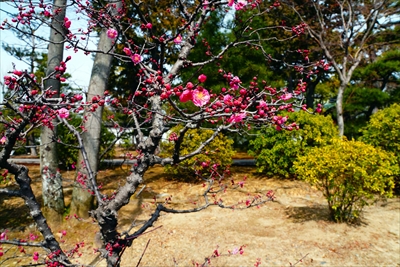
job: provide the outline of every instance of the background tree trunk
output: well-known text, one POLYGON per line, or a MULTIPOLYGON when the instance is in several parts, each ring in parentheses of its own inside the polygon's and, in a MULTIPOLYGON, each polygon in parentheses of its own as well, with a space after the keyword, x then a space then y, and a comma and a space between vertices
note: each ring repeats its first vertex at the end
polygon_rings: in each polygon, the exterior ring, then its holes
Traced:
POLYGON ((29 147, 30 152, 31 156, 36 156, 38 155, 35 142, 35 138, 34 133, 32 133, 27 136, 27 140, 26 142, 29 147))
MULTIPOLYGON (((41 145, 42 143, 40 154, 42 184, 43 204, 44 208, 43 211, 47 218, 57 221, 62 219, 62 215, 64 211, 64 200, 62 182, 62 177, 58 170, 58 159, 56 151, 56 144, 53 140, 53 138, 56 128, 52 130, 47 127, 42 127, 41 132, 41 145)), ((55 66, 58 66, 62 60, 64 47, 63 41, 63 37, 59 32, 64 32, 63 25, 66 9, 66 0, 54 0, 54 6, 53 13, 56 9, 60 8, 62 12, 58 12, 52 19, 52 28, 50 34, 50 41, 48 48, 48 60, 46 74, 47 75, 54 71, 55 66)), ((59 80, 55 79, 48 79, 45 83, 45 88, 51 88, 59 93, 61 84, 59 80)))
MULTIPOLYGON (((89 163, 92 171, 96 174, 98 170, 101 129, 103 107, 99 106, 94 112, 85 109, 84 116, 85 120, 84 125, 86 132, 82 134, 83 144, 87 152, 89 163)), ((106 89, 110 72, 113 56, 97 52, 93 65, 87 97, 87 101, 92 101, 94 96, 103 96, 106 89)), ((72 195, 71 210, 71 214, 75 214, 82 218, 86 218, 90 215, 88 212, 94 208, 94 197, 88 190, 90 187, 89 183, 85 189, 80 183, 75 182, 72 195)), ((104 51, 108 51, 112 48, 113 40, 108 37, 106 33, 107 29, 103 29, 100 34, 100 37, 98 45, 98 50, 104 51)), ((80 155, 77 168, 78 173, 87 174, 87 170, 82 161, 82 156, 80 155)))
POLYGON ((338 90, 338 93, 336 101, 337 120, 338 128, 340 137, 343 137, 344 133, 344 126, 343 107, 343 95, 346 88, 346 84, 341 83, 341 84, 338 90))

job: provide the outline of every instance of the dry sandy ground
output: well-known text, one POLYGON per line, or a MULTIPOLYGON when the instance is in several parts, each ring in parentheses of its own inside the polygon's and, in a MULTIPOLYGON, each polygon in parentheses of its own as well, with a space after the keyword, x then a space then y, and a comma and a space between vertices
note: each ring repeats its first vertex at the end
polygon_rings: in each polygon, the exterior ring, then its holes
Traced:
MULTIPOLYGON (((234 203, 250 194, 265 192, 270 189, 275 190, 276 201, 267 203, 259 208, 255 208, 235 211, 213 207, 200 212, 188 214, 163 214, 154 226, 158 228, 136 239, 133 246, 125 251, 121 266, 136 266, 142 255, 140 266, 192 266, 196 263, 204 263, 204 259, 213 255, 214 251, 217 247, 221 257, 211 257, 211 266, 254 266, 258 258, 262 266, 289 266, 302 259, 296 266, 400 266, 400 198, 379 202, 367 208, 361 225, 338 224, 328 221, 327 207, 321 193, 301 181, 268 179, 251 174, 253 169, 241 169, 243 173, 237 173, 235 179, 239 180, 247 171, 249 177, 243 190, 239 192, 228 192, 222 196, 225 201, 234 203), (229 255, 228 250, 233 251, 243 246, 243 254, 229 255), (142 253, 148 244, 146 252, 142 253)), ((173 196, 170 207, 181 208, 194 206, 193 202, 198 201, 203 186, 167 181, 159 174, 159 170, 155 169, 149 173, 146 189, 141 193, 145 200, 132 199, 131 203, 120 212, 120 229, 125 231, 134 220, 138 226, 152 213, 154 196, 173 196)), ((97 256, 93 252, 96 243, 93 237, 97 227, 92 222, 78 223, 70 222, 63 225, 52 226, 57 231, 63 229, 67 230, 64 246, 71 249, 74 243, 84 240, 86 244, 80 249, 81 257, 76 257, 76 262, 87 264, 97 256)), ((20 265, 28 260, 15 259, 5 262, 5 266, 20 265)), ((115 178, 104 178, 105 188, 113 180, 115 185, 115 178)), ((105 266, 104 261, 99 261, 96 266, 105 266)))

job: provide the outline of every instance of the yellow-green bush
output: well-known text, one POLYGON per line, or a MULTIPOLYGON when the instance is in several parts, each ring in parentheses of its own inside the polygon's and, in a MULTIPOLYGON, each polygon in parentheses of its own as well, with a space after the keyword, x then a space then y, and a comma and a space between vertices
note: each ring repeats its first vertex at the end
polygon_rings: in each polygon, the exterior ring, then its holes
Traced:
MULTIPOLYGON (((393 152, 397 157, 398 162, 400 163, 400 104, 394 104, 389 107, 379 111, 371 116, 370 120, 367 126, 361 130, 362 134, 361 140, 366 143, 372 144, 373 146, 382 148, 386 151, 393 152)), ((396 194, 400 194, 400 178, 398 175, 395 179, 396 194)))
POLYGON ((324 116, 318 114, 314 115, 301 111, 285 114, 289 116, 288 121, 293 121, 300 125, 300 129, 291 131, 285 130, 278 131, 272 127, 266 127, 258 132, 256 139, 250 141, 250 149, 248 153, 256 158, 257 171, 265 173, 268 175, 277 175, 283 177, 288 177, 295 174, 293 167, 293 163, 298 157, 307 153, 311 148, 326 145, 334 137, 338 136, 338 132, 331 117, 324 116))
MULTIPOLYGON (((196 177, 196 172, 202 173, 208 168, 201 165, 203 161, 210 166, 217 163, 221 168, 225 168, 232 163, 232 157, 235 153, 232 146, 233 141, 222 134, 219 134, 211 143, 206 146, 202 153, 173 166, 165 166, 165 172, 174 176, 175 179, 184 180, 192 179, 196 177)), ((213 132, 212 130, 197 129, 189 129, 187 132, 182 143, 180 151, 180 155, 185 155, 190 153, 197 149, 199 145, 212 136, 213 132)), ((161 157, 171 157, 172 155, 175 143, 174 141, 162 142, 161 149, 161 157)), ((169 136, 174 133, 179 135, 179 132, 182 128, 182 126, 176 126, 170 130, 169 136)))
POLYGON ((338 222, 351 222, 357 219, 360 215, 364 206, 369 205, 377 196, 391 196, 394 185, 393 176, 398 175, 400 171, 395 157, 393 154, 359 141, 348 141, 337 138, 333 140, 333 144, 325 146, 313 148, 308 154, 298 158, 294 164, 295 169, 300 178, 315 186, 323 192, 328 202, 331 219, 338 222))

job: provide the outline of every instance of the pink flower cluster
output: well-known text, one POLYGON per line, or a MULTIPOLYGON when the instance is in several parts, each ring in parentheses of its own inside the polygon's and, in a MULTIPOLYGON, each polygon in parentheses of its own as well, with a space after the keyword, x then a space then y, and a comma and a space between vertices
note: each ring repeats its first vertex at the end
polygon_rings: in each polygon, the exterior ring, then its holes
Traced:
POLYGON ((38 261, 39 257, 39 253, 38 252, 34 252, 33 257, 33 261, 38 261))
POLYGON ((228 123, 237 123, 241 122, 245 117, 246 119, 246 114, 245 112, 241 112, 243 113, 234 114, 228 119, 228 123))
POLYGON ((129 55, 132 61, 135 65, 140 63, 142 60, 142 59, 141 55, 136 53, 134 55, 132 52, 128 47, 124 47, 123 52, 124 50, 124 52, 128 57, 129 55))
POLYGON ((5 144, 7 140, 6 136, 3 136, 0 140, 0 144, 5 144))
POLYGON ((228 6, 234 7, 236 11, 237 10, 241 10, 249 3, 245 0, 238 0, 236 4, 234 0, 228 0, 228 6))
POLYGON ((107 34, 108 38, 112 39, 116 39, 118 37, 118 33, 117 30, 111 28, 107 30, 107 34))
POLYGON ((65 28, 69 29, 71 25, 71 21, 66 17, 64 19, 64 24, 65 28))
POLYGON ((135 65, 140 63, 142 60, 141 56, 138 54, 133 54, 131 57, 131 59, 135 65))
POLYGON ((152 28, 152 23, 148 23, 146 24, 141 24, 140 26, 141 30, 145 31, 146 30, 151 30, 152 28))
MULTIPOLYGON (((201 107, 207 104, 210 100, 210 96, 209 92, 205 89, 199 85, 195 90, 191 90, 195 87, 194 86, 190 81, 186 86, 186 90, 184 90, 180 96, 180 101, 183 102, 192 101, 195 106, 201 107)), ((198 78, 198 79, 200 83, 204 83, 206 81, 207 77, 203 74, 201 74, 198 78)))
POLYGON ((182 41, 182 37, 180 34, 174 39, 174 43, 176 44, 180 44, 182 41))
POLYGON ((57 112, 60 118, 64 119, 68 118, 70 114, 69 115, 69 111, 65 108, 62 108, 57 111, 57 112))

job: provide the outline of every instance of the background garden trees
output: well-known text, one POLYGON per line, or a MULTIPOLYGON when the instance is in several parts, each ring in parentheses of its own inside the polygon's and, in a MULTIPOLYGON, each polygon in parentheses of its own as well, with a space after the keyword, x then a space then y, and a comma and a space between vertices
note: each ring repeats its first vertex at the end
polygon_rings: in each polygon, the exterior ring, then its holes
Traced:
POLYGON ((370 46, 376 51, 381 51, 390 44, 399 41, 393 39, 383 42, 376 36, 382 36, 382 31, 391 30, 398 22, 398 18, 393 14, 398 14, 400 8, 397 1, 385 0, 363 1, 344 1, 335 0, 322 2, 308 1, 282 1, 284 5, 297 13, 299 18, 307 25, 306 30, 309 35, 318 45, 321 50, 325 55, 335 72, 340 83, 337 89, 336 108, 336 113, 340 136, 344 136, 344 127, 343 98, 345 90, 351 81, 354 72, 359 66, 364 58, 368 58, 368 53, 370 46), (308 16, 311 14, 315 15, 312 17, 308 16))
MULTIPOLYGON (((249 207, 259 205, 274 197, 268 192, 258 194, 238 203, 226 203, 217 195, 240 186, 238 182, 226 181, 225 176, 229 174, 218 164, 204 162, 201 178, 205 184, 202 202, 192 209, 184 210, 175 210, 159 203, 150 218, 142 225, 124 232, 118 229, 118 211, 126 205, 144 182, 144 175, 149 168, 157 164, 165 165, 176 165, 197 156, 223 132, 238 132, 249 129, 254 125, 270 125, 279 130, 295 130, 298 125, 280 114, 281 111, 292 111, 303 108, 302 95, 305 91, 305 85, 299 81, 290 92, 285 88, 276 88, 268 85, 268 81, 254 75, 251 81, 245 82, 235 73, 216 66, 213 75, 220 77, 223 87, 211 88, 207 86, 208 76, 201 71, 204 66, 217 63, 232 47, 252 48, 269 39, 260 33, 272 27, 251 26, 252 20, 241 21, 240 38, 231 39, 216 53, 211 53, 197 61, 190 60, 190 54, 195 47, 205 45, 197 40, 212 13, 221 8, 231 10, 225 14, 252 12, 251 17, 256 18, 277 7, 271 5, 266 8, 258 2, 212 0, 210 1, 186 3, 179 1, 167 1, 160 3, 163 8, 159 10, 159 2, 124 2, 121 7, 118 1, 103 2, 68 2, 68 8, 74 9, 81 18, 88 22, 85 28, 73 27, 74 22, 68 18, 56 19, 63 11, 66 5, 54 6, 50 4, 28 2, 15 4, 20 15, 2 23, 1 29, 17 28, 36 19, 44 22, 55 32, 47 42, 56 45, 64 45, 69 49, 107 55, 121 61, 132 62, 138 69, 136 76, 138 81, 128 98, 121 101, 105 92, 85 99, 82 93, 67 92, 56 96, 59 92, 46 83, 51 80, 58 82, 63 81, 66 67, 75 57, 68 57, 53 67, 49 67, 42 83, 38 83, 34 76, 17 68, 4 78, 7 88, 11 93, 1 105, 15 112, 14 118, 2 117, 0 121, 6 128, 1 134, 0 167, 14 177, 18 186, 1 190, 4 195, 22 197, 43 237, 42 241, 27 242, 22 245, 42 247, 48 251, 47 264, 56 265, 72 265, 68 255, 61 248, 58 241, 48 225, 30 185, 30 179, 27 168, 8 161, 12 150, 18 140, 34 128, 43 126, 53 130, 58 123, 64 124, 77 140, 85 172, 79 172, 76 180, 82 187, 93 195, 98 205, 88 213, 98 225, 103 247, 99 250, 100 256, 106 260, 108 266, 118 266, 126 247, 132 246, 136 238, 146 231, 163 212, 178 213, 196 212, 213 205, 223 208, 249 207), (69 122, 72 113, 80 113, 86 109, 91 115, 105 104, 116 113, 121 112, 127 117, 129 125, 133 125, 137 147, 137 155, 133 157, 134 163, 128 176, 120 181, 121 185, 113 194, 107 194, 97 185, 95 169, 96 161, 90 159, 88 146, 83 137, 90 129, 91 125, 75 127, 69 122), (205 129, 213 131, 205 140, 187 151, 183 150, 185 137, 194 129, 205 129), (175 125, 180 125, 180 130, 170 134, 169 139, 173 146, 170 156, 162 159, 158 154, 158 149, 164 135, 175 125), (87 45, 92 36, 99 31, 107 36, 95 49, 90 49, 87 45), (195 74, 183 80, 181 70, 191 67, 195 74), (159 16, 172 17, 174 23, 162 25, 159 16), (255 27, 256 32, 247 31, 248 27, 255 27)), ((289 25, 292 39, 301 35, 303 26, 289 25)), ((53 139, 42 143, 46 145, 63 141, 53 139)), ((1 243, 23 244, 2 238, 1 243)), ((60 53, 53 54, 49 53, 49 63, 60 53)), ((102 67, 109 69, 110 63, 109 59, 102 67)), ((117 128, 124 129, 109 116, 117 128)), ((305 65, 299 72, 308 72, 305 65)), ((37 252, 32 260, 39 260, 37 252)), ((108 77, 102 76, 103 83, 108 77)))
MULTIPOLYGON (((34 34, 40 29, 41 23, 33 23, 28 25, 24 25, 24 29, 23 32, 20 32, 15 29, 12 29, 13 34, 20 40, 22 41, 22 46, 21 44, 9 43, 2 39, 2 46, 5 51, 20 61, 26 63, 29 67, 29 72, 34 73, 40 77, 45 76, 39 74, 41 64, 45 58, 47 62, 47 58, 43 53, 43 44, 40 39, 36 38, 34 34)), ((32 156, 36 156, 38 155, 35 142, 35 134, 32 132, 27 138, 26 146, 29 147, 32 156)))

